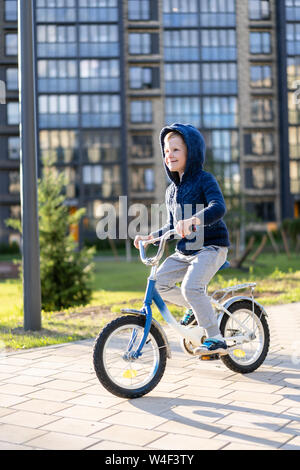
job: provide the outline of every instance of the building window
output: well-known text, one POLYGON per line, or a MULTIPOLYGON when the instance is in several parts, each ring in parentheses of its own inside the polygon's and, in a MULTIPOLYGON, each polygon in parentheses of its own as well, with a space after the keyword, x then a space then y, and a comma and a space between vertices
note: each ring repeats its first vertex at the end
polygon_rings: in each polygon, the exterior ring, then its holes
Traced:
POLYGON ((115 165, 103 166, 95 165, 100 169, 96 170, 96 175, 91 174, 93 168, 93 165, 90 171, 86 165, 85 175, 84 176, 88 182, 91 177, 91 183, 84 184, 83 192, 85 197, 90 198, 100 197, 107 198, 118 197, 122 193, 121 184, 121 180, 120 165, 115 165), (93 183, 97 177, 98 181, 101 177, 101 183, 93 183))
POLYGON ((5 37, 5 54, 8 56, 14 56, 18 55, 18 38, 17 34, 6 34, 5 37))
POLYGON ((201 32, 201 54, 202 60, 213 61, 218 60, 225 61, 236 60, 237 53, 236 48, 236 35, 235 30, 231 29, 202 29, 201 32))
POLYGON ((78 137, 76 131, 70 130, 42 130, 39 134, 40 151, 42 160, 45 158, 50 158, 53 162, 58 163, 69 163, 74 162, 78 160, 78 154, 79 150, 78 137))
POLYGON ((164 26, 173 27, 183 27, 198 26, 198 4, 197 0, 188 0, 184 1, 172 0, 163 0, 163 20, 164 26))
POLYGON ((8 137, 8 158, 14 160, 16 160, 20 158, 20 137, 8 137))
POLYGON ((296 24, 288 23, 286 25, 286 32, 287 50, 287 54, 290 55, 300 55, 300 23, 294 23, 296 24))
POLYGON ((133 166, 131 169, 131 187, 132 191, 139 192, 153 192, 155 188, 154 172, 153 168, 149 167, 141 167, 133 166))
POLYGON ((221 0, 223 1, 215 0, 200 0, 200 22, 201 26, 206 27, 214 26, 221 27, 235 26, 236 21, 235 8, 235 0, 221 0))
POLYGON ((269 20, 270 18, 270 4, 269 0, 248 0, 248 5, 249 19, 254 20, 269 20))
POLYGON ((256 99, 252 99, 251 106, 251 118, 253 122, 266 122, 271 121, 274 119, 273 112, 273 100, 269 98, 254 98, 256 99))
POLYGON ((286 11, 286 17, 287 21, 299 21, 300 19, 300 5, 299 0, 287 0, 285 1, 286 11))
POLYGON ((118 25, 110 25, 102 24, 100 25, 79 25, 79 51, 81 57, 104 57, 102 56, 118 57, 119 53, 119 48, 118 25))
POLYGON ((236 163, 229 163, 213 162, 213 171, 216 176, 217 180, 221 186, 225 196, 232 196, 240 193, 240 166, 236 163))
POLYGON ((81 111, 82 127, 116 127, 120 126, 120 122, 121 118, 120 113, 120 97, 117 95, 83 95, 81 98, 81 111))
POLYGON ((150 20, 150 1, 148 0, 128 0, 128 19, 131 20, 150 20))
POLYGON ((38 57, 52 57, 75 56, 77 55, 76 32, 76 26, 54 25, 37 25, 37 53, 38 57))
POLYGON ((212 97, 210 98, 203 98, 203 103, 202 107, 203 111, 203 126, 208 128, 213 127, 211 128, 218 127, 216 128, 225 127, 236 127, 238 124, 237 103, 237 99, 233 97, 212 97))
POLYGON ((18 19, 18 9, 17 0, 5 0, 5 16, 4 14, 5 21, 17 21, 18 19))
POLYGON ((135 67, 129 67, 129 83, 131 89, 150 89, 159 87, 159 68, 155 67, 144 67, 139 66, 135 67))
POLYGON ((82 169, 83 170, 82 177, 83 184, 101 184, 103 181, 103 177, 102 166, 100 165, 84 165, 82 169))
POLYGON ((220 162, 227 163, 234 162, 238 161, 239 157, 239 150, 238 133, 237 131, 219 130, 214 130, 210 131, 204 130, 203 134, 206 144, 206 153, 207 163, 209 164, 212 162, 220 162))
POLYGON ((16 68, 9 68, 7 69, 6 70, 6 86, 7 90, 18 90, 18 69, 16 68))
POLYGON ((289 126, 289 152, 290 158, 295 158, 300 159, 300 127, 293 126, 289 126))
POLYGON ((19 125, 20 121, 19 107, 19 103, 17 102, 9 102, 7 105, 7 121, 8 125, 19 125))
POLYGON ((8 192, 11 194, 19 194, 20 192, 20 175, 19 171, 10 171, 9 174, 9 185, 8 192))
POLYGON ((119 130, 98 130, 96 131, 83 131, 82 136, 83 157, 84 161, 93 163, 104 162, 116 162, 121 160, 120 135, 119 130))
POLYGON ((187 95, 200 93, 200 68, 199 64, 195 63, 185 63, 166 63, 164 67, 165 89, 166 95, 173 94, 187 95))
POLYGON ((79 6, 78 13, 79 21, 84 22, 118 22, 118 0, 79 0, 79 6))
POLYGON ((92 59, 88 60, 80 60, 80 87, 81 91, 88 92, 95 91, 110 92, 119 91, 120 87, 120 68, 119 61, 114 59, 103 60, 92 59))
POLYGON ((299 106, 296 101, 294 92, 288 92, 288 119, 290 124, 300 124, 300 110, 299 106))
POLYGON ((260 88, 271 88, 273 84, 272 75, 272 66, 270 65, 254 65, 250 67, 250 73, 251 87, 260 88))
POLYGON ((250 32, 250 53, 253 54, 270 54, 271 52, 271 34, 268 32, 250 32))
POLYGON ((73 127, 78 125, 78 95, 39 95, 39 122, 41 128, 48 127, 52 128, 59 127, 61 128, 66 127, 73 127))
POLYGON ((49 2, 45 2, 45 0, 37 0, 36 8, 37 22, 53 22, 57 23, 62 22, 76 22, 76 5, 75 0, 52 0, 49 2))
POLYGON ((260 190, 269 189, 275 189, 275 172, 274 167, 268 166, 263 166, 259 165, 251 168, 246 168, 245 173, 245 184, 247 189, 256 189, 260 190))
POLYGON ((137 101, 131 101, 130 106, 130 112, 131 122, 135 123, 152 122, 152 102, 150 101, 144 100, 141 100, 137 101))
POLYGON ((287 74, 288 88, 291 89, 296 89, 294 88, 299 86, 293 82, 298 81, 300 81, 300 57, 288 57, 287 60, 287 74))
POLYGON ((196 97, 176 97, 172 98, 166 98, 165 103, 166 108, 165 113, 167 124, 170 124, 176 122, 188 122, 197 127, 201 127, 201 111, 200 98, 196 97))
POLYGON ((300 161, 290 161, 290 185, 291 193, 294 194, 299 194, 300 192, 300 161))
POLYGON ((246 205, 246 211, 251 214, 255 215, 259 222, 269 222, 276 221, 275 210, 275 205, 273 201, 265 201, 261 202, 247 202, 246 205))
POLYGON ((77 65, 75 60, 49 60, 38 60, 38 84, 39 92, 72 92, 77 91, 78 86, 77 83, 77 65))
POLYGON ((157 33, 129 33, 129 54, 155 54, 159 53, 159 38, 157 33))
POLYGON ((150 135, 146 135, 139 134, 135 135, 132 135, 131 138, 130 154, 131 158, 136 159, 144 159, 153 158, 153 149, 152 136, 150 135))
POLYGON ((245 134, 244 139, 244 151, 246 155, 258 155, 256 156, 273 155, 274 153, 274 136, 272 133, 260 132, 253 132, 250 134, 245 134))
POLYGON ((202 94, 237 94, 237 67, 236 63, 203 63, 202 66, 202 94))
POLYGON ((199 49, 199 44, 198 31, 194 29, 182 29, 180 30, 173 30, 175 31, 168 30, 164 32, 164 52, 165 60, 175 61, 200 60, 199 49))

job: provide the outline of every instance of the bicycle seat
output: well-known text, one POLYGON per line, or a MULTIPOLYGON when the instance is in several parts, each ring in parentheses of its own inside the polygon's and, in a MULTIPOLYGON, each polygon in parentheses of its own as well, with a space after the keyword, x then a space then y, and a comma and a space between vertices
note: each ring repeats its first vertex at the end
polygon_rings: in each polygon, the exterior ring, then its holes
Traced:
POLYGON ((225 263, 220 267, 218 271, 222 270, 223 269, 229 268, 230 267, 230 263, 229 261, 225 261, 225 263))

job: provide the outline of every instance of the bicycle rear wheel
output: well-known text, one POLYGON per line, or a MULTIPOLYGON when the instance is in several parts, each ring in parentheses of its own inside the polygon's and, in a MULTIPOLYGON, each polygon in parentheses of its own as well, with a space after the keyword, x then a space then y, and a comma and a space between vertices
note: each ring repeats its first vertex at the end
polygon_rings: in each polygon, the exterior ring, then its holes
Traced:
MULTIPOLYGON (((220 328, 222 335, 228 337, 232 337, 232 342, 234 345, 234 336, 243 334, 247 331, 233 320, 237 318, 241 324, 253 331, 253 340, 231 348, 230 352, 227 355, 221 356, 221 359, 226 366, 233 371, 244 374, 252 372, 258 368, 264 361, 268 353, 270 341, 270 334, 268 324, 265 316, 259 306, 254 305, 254 312, 252 312, 252 301, 247 299, 235 302, 228 308, 233 317, 230 317, 225 313, 221 321, 220 328)), ((226 342, 230 346, 231 340, 226 342)))
POLYGON ((161 334, 154 324, 151 325, 150 333, 142 350, 142 355, 137 359, 128 359, 126 355, 130 342, 133 342, 133 351, 136 349, 144 333, 145 317, 141 316, 137 317, 130 315, 117 318, 110 323, 104 328, 95 341, 93 355, 94 368, 97 376, 101 384, 110 392, 117 396, 124 398, 136 398, 144 395, 148 393, 158 384, 162 377, 166 366, 167 356, 166 344, 161 334))

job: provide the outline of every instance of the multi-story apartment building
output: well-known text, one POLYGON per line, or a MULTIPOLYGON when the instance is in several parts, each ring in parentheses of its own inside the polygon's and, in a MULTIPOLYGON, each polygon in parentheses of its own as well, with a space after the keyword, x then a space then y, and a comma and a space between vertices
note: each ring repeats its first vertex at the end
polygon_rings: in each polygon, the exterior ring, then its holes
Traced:
MULTIPOLYGON (((95 237, 95 229, 102 204, 107 201, 117 205, 119 195, 129 195, 129 203, 142 202, 148 205, 163 202, 166 184, 159 145, 159 131, 165 125, 176 121, 194 124, 204 135, 207 146, 207 168, 212 170, 222 186, 228 207, 240 199, 247 212, 256 215, 258 228, 264 228, 268 222, 277 222, 300 214, 300 117, 297 91, 300 86, 300 2, 296 0, 77 0, 35 0, 37 99, 39 157, 39 175, 44 157, 51 156, 57 167, 69 177, 66 189, 66 201, 72 211, 79 207, 86 207, 87 211, 80 228, 80 239, 95 237)), ((18 114, 17 25, 17 0, 0 0, 0 78, 6 85, 6 104, 0 104, 0 241, 7 241, 16 235, 4 225, 5 218, 20 215, 18 114)))

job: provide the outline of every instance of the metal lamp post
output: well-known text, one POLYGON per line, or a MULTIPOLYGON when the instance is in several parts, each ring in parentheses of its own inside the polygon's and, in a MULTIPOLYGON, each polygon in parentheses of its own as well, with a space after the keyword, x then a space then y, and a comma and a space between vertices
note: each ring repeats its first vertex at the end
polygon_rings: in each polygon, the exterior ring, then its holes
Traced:
POLYGON ((41 330, 41 298, 38 221, 37 186, 37 153, 36 130, 35 95, 34 48, 34 0, 18 0, 18 14, 19 78, 20 126, 21 153, 20 162, 21 192, 22 230, 23 289, 24 315, 24 330, 41 330))

